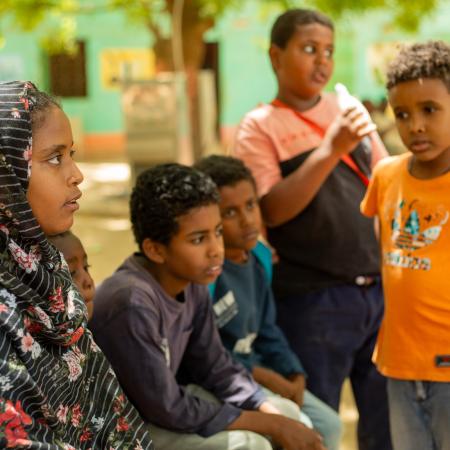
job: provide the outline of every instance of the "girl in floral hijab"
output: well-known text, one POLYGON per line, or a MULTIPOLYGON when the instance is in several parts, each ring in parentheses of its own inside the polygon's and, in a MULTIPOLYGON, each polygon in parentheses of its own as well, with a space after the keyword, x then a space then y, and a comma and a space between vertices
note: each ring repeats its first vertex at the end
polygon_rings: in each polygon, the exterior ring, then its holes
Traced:
POLYGON ((72 134, 67 117, 49 96, 37 90, 31 83, 13 82, 0 84, 0 448, 61 449, 153 449, 146 425, 124 395, 109 364, 95 343, 86 327, 86 309, 83 301, 73 284, 66 263, 57 250, 47 241, 46 236, 64 232, 72 226, 74 212, 78 209, 77 200, 81 194, 77 186, 84 178, 72 159, 72 134))

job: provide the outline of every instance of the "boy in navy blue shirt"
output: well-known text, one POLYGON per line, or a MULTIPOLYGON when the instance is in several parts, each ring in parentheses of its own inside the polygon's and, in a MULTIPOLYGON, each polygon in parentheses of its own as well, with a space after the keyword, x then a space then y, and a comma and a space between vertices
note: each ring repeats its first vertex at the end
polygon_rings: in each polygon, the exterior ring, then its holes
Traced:
POLYGON ((291 349, 281 330, 276 324, 276 313, 272 290, 270 286, 271 266, 271 251, 258 240, 262 226, 261 218, 254 179, 250 172, 240 160, 225 156, 213 155, 201 160, 196 167, 210 176, 218 187, 221 199, 219 205, 223 222, 223 233, 225 249, 225 259, 222 273, 210 288, 213 299, 216 321, 222 341, 235 359, 247 367, 257 382, 271 391, 296 403, 312 421, 313 425, 323 437, 326 447, 331 450, 337 449, 339 445, 341 425, 337 413, 305 389, 305 372, 298 358, 291 349))
POLYGON ((159 450, 195 449, 214 450, 270 450, 273 446, 265 436, 286 450, 324 450, 320 436, 297 421, 284 416, 264 394, 244 367, 234 361, 222 344, 214 320, 212 306, 206 284, 214 281, 222 270, 223 260, 222 227, 216 186, 208 176, 192 168, 176 164, 165 164, 145 171, 138 178, 130 202, 131 220, 139 252, 130 256, 111 277, 104 281, 96 293, 94 315, 90 324, 96 340, 109 359, 124 389, 143 417, 150 423, 155 447, 159 450))

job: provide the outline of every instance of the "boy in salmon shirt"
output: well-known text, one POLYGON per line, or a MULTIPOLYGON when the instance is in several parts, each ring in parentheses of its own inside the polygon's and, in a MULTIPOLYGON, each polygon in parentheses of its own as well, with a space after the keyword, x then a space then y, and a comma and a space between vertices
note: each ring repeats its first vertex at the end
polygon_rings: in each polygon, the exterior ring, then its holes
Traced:
POLYGON ((339 407, 342 386, 346 377, 350 380, 358 411, 358 450, 391 450, 385 378, 378 373, 371 359, 383 313, 383 294, 380 280, 379 249, 371 220, 361 214, 359 207, 365 193, 372 166, 387 154, 374 130, 374 125, 355 108, 341 111, 335 94, 322 92, 333 73, 334 26, 331 20, 320 12, 304 9, 292 9, 279 16, 272 27, 269 55, 276 78, 278 91, 274 100, 251 111, 244 117, 237 131, 234 155, 243 160, 255 178, 262 215, 267 227, 268 240, 279 256, 279 263, 275 265, 272 285, 277 305, 278 322, 308 374, 307 389, 337 411, 339 407))

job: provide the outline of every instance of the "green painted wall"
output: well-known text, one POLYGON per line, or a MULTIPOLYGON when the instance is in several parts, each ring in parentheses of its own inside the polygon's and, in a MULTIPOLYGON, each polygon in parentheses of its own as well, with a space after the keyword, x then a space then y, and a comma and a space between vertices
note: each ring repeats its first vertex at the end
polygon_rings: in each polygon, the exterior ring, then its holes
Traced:
MULTIPOLYGON (((228 12, 207 35, 208 40, 219 41, 222 112, 221 123, 226 126, 237 124, 243 114, 261 102, 268 101, 274 97, 276 85, 267 55, 269 29, 278 11, 260 12, 257 0, 247 0, 243 8, 228 12)), ((108 91, 102 87, 100 77, 100 52, 107 48, 148 48, 152 39, 144 27, 128 21, 120 15, 110 13, 79 19, 78 32, 81 39, 86 39, 87 63, 88 97, 65 99, 62 104, 69 115, 81 118, 85 133, 99 133, 118 132, 124 129, 120 105, 120 92, 108 91)), ((425 20, 417 36, 409 36, 387 28, 389 16, 387 12, 348 18, 337 24, 335 73, 329 87, 333 86, 336 81, 344 82, 359 97, 380 98, 384 93, 384 89, 374 78, 367 61, 367 49, 374 42, 408 41, 439 38, 450 41, 450 0, 444 0, 441 10, 433 16, 425 20)), ((38 38, 42 33, 42 29, 32 34, 19 33, 8 23, 1 24, 6 37, 6 44, 0 51, 0 80, 12 74, 19 78, 32 80, 45 89, 48 85, 45 58, 37 43, 38 38)))
MULTIPOLYGON (((105 90, 101 85, 100 70, 100 54, 103 49, 112 48, 150 48, 151 36, 144 28, 127 20, 119 14, 110 13, 101 15, 80 18, 78 24, 78 37, 86 41, 87 79, 88 98, 65 98, 62 103, 65 111, 71 116, 81 117, 85 133, 117 132, 122 130, 123 124, 120 102, 120 93, 116 91, 105 90)), ((32 80, 42 89, 46 89, 48 85, 48 76, 45 56, 37 44, 39 36, 43 33, 41 29, 31 34, 17 33, 8 26, 5 31, 6 41, 5 47, 0 50, 0 64, 2 57, 8 57, 19 56, 22 61, 22 66, 17 78, 32 80)), ((0 80, 5 78, 2 74, 0 65, 0 80)))

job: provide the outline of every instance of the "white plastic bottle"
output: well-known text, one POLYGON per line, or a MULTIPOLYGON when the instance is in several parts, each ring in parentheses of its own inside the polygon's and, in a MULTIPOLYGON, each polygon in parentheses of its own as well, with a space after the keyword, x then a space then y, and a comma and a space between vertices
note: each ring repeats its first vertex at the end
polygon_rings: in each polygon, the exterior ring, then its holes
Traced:
POLYGON ((367 136, 362 139, 362 143, 365 149, 369 153, 371 153, 372 146, 372 142, 383 149, 384 145, 381 140, 381 139, 376 131, 376 125, 373 121, 369 113, 362 103, 355 97, 351 95, 345 85, 338 83, 335 86, 335 90, 337 97, 339 107, 343 111, 349 108, 354 107, 363 114, 364 117, 373 129, 367 136))
POLYGON ((369 113, 362 103, 355 97, 351 95, 345 85, 340 83, 335 84, 335 90, 337 97, 339 107, 343 111, 349 108, 354 107, 359 111, 363 113, 364 117, 369 123, 373 123, 371 117, 369 113))

